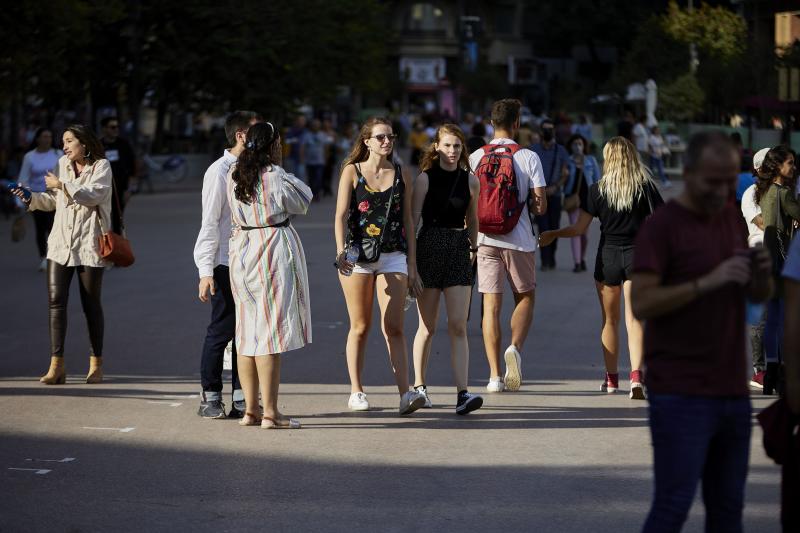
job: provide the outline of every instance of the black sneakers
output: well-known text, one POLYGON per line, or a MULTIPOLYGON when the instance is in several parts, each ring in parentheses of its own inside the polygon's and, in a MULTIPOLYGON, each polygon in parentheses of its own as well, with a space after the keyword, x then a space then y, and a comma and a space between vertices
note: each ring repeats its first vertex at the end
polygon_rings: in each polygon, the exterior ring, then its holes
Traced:
POLYGON ((198 411, 198 415, 204 418, 211 419, 225 419, 226 417, 224 403, 220 400, 211 400, 207 401, 201 401, 198 411))
POLYGON ((458 396, 456 410, 457 415, 465 415, 480 408, 483 403, 482 397, 476 394, 472 394, 465 391, 459 391, 458 396))
POLYGON ((229 418, 235 418, 240 419, 244 417, 246 408, 245 401, 241 400, 242 401, 233 401, 233 405, 231 410, 228 415, 229 418))

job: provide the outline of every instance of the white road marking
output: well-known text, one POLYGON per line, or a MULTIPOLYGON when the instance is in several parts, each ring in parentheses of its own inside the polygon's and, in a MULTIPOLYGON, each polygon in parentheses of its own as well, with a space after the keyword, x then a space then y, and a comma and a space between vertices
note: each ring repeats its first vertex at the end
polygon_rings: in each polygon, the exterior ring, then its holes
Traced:
POLYGON ((149 401, 146 403, 152 404, 167 405, 171 407, 177 407, 182 405, 182 402, 178 402, 158 401, 149 401))
POLYGON ((8 470, 25 471, 29 471, 33 472, 38 475, 45 475, 51 472, 51 470, 47 469, 24 468, 19 468, 9 467, 8 470))
POLYGON ((126 433, 131 432, 137 428, 133 427, 119 428, 95 427, 82 427, 82 429, 95 430, 104 430, 115 431, 123 433, 126 433))
POLYGON ((51 459, 33 459, 29 458, 25 460, 27 461, 48 462, 53 462, 64 463, 71 462, 76 460, 76 458, 69 457, 65 457, 65 458, 59 460, 51 459))
POLYGON ((169 399, 194 399, 199 398, 199 395, 195 394, 192 394, 188 395, 161 395, 162 398, 169 399))

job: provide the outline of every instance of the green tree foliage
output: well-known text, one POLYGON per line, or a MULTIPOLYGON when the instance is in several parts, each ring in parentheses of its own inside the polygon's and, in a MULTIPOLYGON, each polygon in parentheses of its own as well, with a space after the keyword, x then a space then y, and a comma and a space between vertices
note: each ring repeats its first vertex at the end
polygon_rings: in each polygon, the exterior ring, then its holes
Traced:
POLYGON ((34 95, 45 100, 49 107, 72 107, 88 97, 98 105, 136 106, 146 97, 163 113, 169 106, 218 108, 254 108, 275 116, 307 100, 322 105, 333 100, 341 84, 376 91, 382 90, 385 65, 385 13, 380 0, 268 0, 198 0, 188 3, 182 0, 53 0, 44 6, 35 2, 12 2, 0 12, 2 54, 0 58, 0 105, 8 106, 12 99, 34 95))
POLYGON ((742 55, 747 36, 747 28, 744 19, 730 10, 720 6, 711 6, 703 2, 697 10, 681 9, 675 0, 671 0, 669 5, 668 12, 663 18, 663 26, 666 32, 677 41, 686 44, 694 43, 709 56, 726 61, 738 58, 742 55))
POLYGON ((685 73, 671 82, 661 86, 659 90, 659 102, 658 113, 666 119, 678 121, 688 121, 703 110, 705 98, 703 91, 694 75, 690 73, 685 73))

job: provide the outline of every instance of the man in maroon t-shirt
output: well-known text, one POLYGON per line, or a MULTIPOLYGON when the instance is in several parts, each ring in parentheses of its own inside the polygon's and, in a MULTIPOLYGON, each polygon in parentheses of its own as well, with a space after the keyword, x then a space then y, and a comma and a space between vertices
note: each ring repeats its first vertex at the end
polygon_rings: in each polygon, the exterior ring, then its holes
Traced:
POLYGON ((733 202, 739 165, 738 154, 728 137, 720 132, 704 132, 693 137, 688 145, 684 175, 685 191, 654 213, 641 229, 636 239, 632 283, 632 309, 635 316, 645 322, 645 378, 650 404, 650 423, 654 453, 655 496, 643 532, 680 531, 691 507, 698 482, 702 478, 707 531, 741 532, 741 519, 749 453, 751 418, 748 382, 748 363, 745 348, 745 300, 765 301, 772 292, 771 262, 768 254, 761 248, 748 249, 741 214, 733 202))

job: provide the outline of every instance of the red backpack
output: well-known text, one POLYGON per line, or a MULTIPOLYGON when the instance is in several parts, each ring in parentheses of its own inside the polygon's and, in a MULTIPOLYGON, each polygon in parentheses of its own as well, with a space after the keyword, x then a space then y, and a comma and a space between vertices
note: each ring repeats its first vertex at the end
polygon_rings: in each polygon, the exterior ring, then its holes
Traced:
POLYGON ((518 144, 490 144, 483 147, 484 153, 474 172, 480 183, 480 189, 477 212, 480 232, 488 234, 507 234, 516 226, 526 203, 519 201, 519 192, 513 164, 513 156, 521 148, 518 144))

